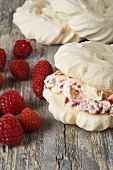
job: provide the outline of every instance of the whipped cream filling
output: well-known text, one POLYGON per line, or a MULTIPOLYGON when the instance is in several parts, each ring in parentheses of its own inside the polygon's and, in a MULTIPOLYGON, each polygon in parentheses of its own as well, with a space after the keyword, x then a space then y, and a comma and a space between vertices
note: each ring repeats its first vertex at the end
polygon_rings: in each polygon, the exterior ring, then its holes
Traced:
POLYGON ((79 81, 80 80, 74 79, 71 77, 66 76, 66 75, 59 71, 58 71, 48 76, 47 77, 44 82, 45 84, 45 88, 46 88, 52 91, 53 93, 58 94, 62 94, 65 96, 64 105, 71 107, 75 107, 78 111, 79 110, 92 114, 98 114, 96 113, 105 114, 107 113, 112 115, 113 113, 113 104, 112 106, 113 100, 113 95, 110 94, 112 93, 108 93, 97 89, 79 81))

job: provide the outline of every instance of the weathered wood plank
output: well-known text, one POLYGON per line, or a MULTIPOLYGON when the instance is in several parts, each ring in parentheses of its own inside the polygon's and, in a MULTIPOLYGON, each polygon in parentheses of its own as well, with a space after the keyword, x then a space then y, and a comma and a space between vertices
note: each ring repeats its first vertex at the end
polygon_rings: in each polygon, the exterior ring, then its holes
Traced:
MULTIPOLYGON (((11 148, 9 147, 0 146, 0 170, 113 170, 113 133, 112 129, 107 130, 102 132, 87 132, 83 130, 76 126, 69 125, 65 125, 62 123, 55 120, 48 110, 48 105, 46 101, 38 99, 33 93, 31 89, 31 75, 28 80, 20 82, 13 78, 8 69, 8 65, 11 60, 15 59, 12 54, 13 45, 16 40, 21 38, 25 38, 14 24, 12 24, 12 16, 14 12, 18 6, 22 5, 25 0, 10 0, 8 1, 0 0, 0 47, 5 49, 8 55, 7 64, 3 72, 2 72, 5 79, 5 86, 0 90, 0 94, 9 89, 15 89, 21 92, 21 95, 26 99, 27 106, 31 108, 39 113, 43 120, 43 124, 40 130, 34 133, 30 134, 25 134, 22 142, 20 146, 11 148)), ((31 67, 31 71, 34 66, 39 60, 46 59, 50 61, 54 67, 54 55, 59 47, 60 46, 46 46, 39 44, 34 41, 31 41, 34 50, 27 60, 31 67)))

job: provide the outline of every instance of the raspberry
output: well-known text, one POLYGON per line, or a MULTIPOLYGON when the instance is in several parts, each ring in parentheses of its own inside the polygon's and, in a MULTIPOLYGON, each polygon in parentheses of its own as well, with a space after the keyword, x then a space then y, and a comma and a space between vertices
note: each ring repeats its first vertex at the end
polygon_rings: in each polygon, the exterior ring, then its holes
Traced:
POLYGON ((44 81, 46 77, 44 76, 40 76, 42 77, 38 76, 37 79, 33 80, 32 85, 33 93, 34 91, 35 95, 41 99, 44 99, 43 95, 44 81))
POLYGON ((16 117, 11 114, 7 113, 8 114, 4 115, 0 121, 0 139, 1 143, 9 146, 15 146, 20 144, 23 138, 23 130, 20 123, 16 117))
POLYGON ((109 101, 112 106, 113 102, 113 98, 111 98, 107 100, 109 101))
POLYGON ((29 74, 29 72, 30 68, 28 63, 24 60, 16 60, 12 61, 9 65, 10 72, 11 72, 14 77, 20 80, 26 80, 28 78, 29 74))
POLYGON ((4 93, 0 96, 0 111, 5 114, 7 113, 16 114, 20 113, 26 106, 24 99, 20 96, 19 92, 18 92, 15 90, 10 90, 4 93))
POLYGON ((4 51, 5 50, 0 48, 0 71, 2 71, 5 66, 7 57, 6 54, 6 52, 4 51))
POLYGON ((0 74, 0 88, 4 85, 4 81, 1 73, 0 74))
POLYGON ((32 76, 33 80, 38 76, 47 76, 53 73, 53 69, 50 63, 46 60, 42 60, 38 62, 35 66, 32 71, 32 76))
POLYGON ((25 108, 20 114, 18 117, 18 119, 22 127, 24 132, 33 132, 40 128, 40 127, 42 123, 42 119, 39 117, 37 113, 33 111, 29 108, 25 108))
POLYGON ((24 59, 28 57, 31 53, 32 52, 32 48, 31 43, 25 40, 17 40, 14 45, 13 51, 12 51, 15 57, 19 59, 24 59))

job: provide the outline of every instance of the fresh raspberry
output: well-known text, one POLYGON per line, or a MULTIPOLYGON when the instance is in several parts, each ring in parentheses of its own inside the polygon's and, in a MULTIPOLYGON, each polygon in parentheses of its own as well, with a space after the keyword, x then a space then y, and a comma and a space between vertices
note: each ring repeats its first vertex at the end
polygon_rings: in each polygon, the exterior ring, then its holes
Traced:
POLYGON ((32 71, 32 78, 33 80, 37 78, 37 76, 47 76, 53 73, 53 69, 50 63, 46 60, 42 60, 38 62, 35 66, 32 71))
POLYGON ((7 115, 4 115, 0 121, 0 142, 3 144, 10 146, 15 146, 20 144, 23 138, 23 130, 20 123, 16 117, 9 113, 5 114, 7 115))
POLYGON ((38 76, 37 79, 33 80, 32 85, 33 93, 34 91, 35 95, 41 99, 44 99, 43 94, 44 85, 44 81, 46 77, 44 76, 38 76))
POLYGON ((41 124, 42 124, 42 120, 38 115, 38 114, 29 108, 25 108, 20 114, 18 117, 18 119, 22 127, 24 132, 33 132, 40 128, 41 124))
POLYGON ((2 113, 7 114, 5 113, 17 114, 21 112, 26 106, 24 99, 20 96, 19 92, 15 90, 8 90, 7 92, 3 93, 0 97, 0 109, 2 113))
POLYGON ((14 45, 13 51, 12 51, 15 57, 19 59, 24 59, 28 57, 31 53, 32 52, 32 48, 31 43, 25 40, 17 40, 14 45))
POLYGON ((4 51, 5 50, 0 48, 0 71, 2 71, 5 66, 7 57, 6 54, 6 52, 4 51))
POLYGON ((0 88, 4 85, 4 81, 1 73, 0 74, 0 88))
POLYGON ((26 80, 29 76, 29 72, 30 68, 28 63, 24 60, 13 60, 9 65, 10 72, 11 72, 14 77, 20 80, 26 80))

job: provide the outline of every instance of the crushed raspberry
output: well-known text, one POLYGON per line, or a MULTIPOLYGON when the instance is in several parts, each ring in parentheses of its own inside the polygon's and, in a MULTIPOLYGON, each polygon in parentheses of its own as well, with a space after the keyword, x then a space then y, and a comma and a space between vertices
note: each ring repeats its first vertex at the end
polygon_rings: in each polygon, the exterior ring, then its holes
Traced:
POLYGON ((81 93, 77 90, 75 90, 75 93, 77 94, 81 93))
POLYGON ((74 86, 75 86, 78 84, 76 83, 71 84, 74 86))
POLYGON ((61 92, 63 91, 59 91, 59 94, 63 93, 61 92))
POLYGON ((32 48, 31 43, 25 40, 17 40, 14 45, 13 51, 12 51, 14 56, 19 59, 24 59, 28 57, 31 53, 32 52, 32 48))
POLYGON ((66 96, 64 103, 66 104, 70 102, 69 98, 67 97, 66 96))
POLYGON ((79 85, 76 86, 79 88, 81 88, 81 86, 79 85))
POLYGON ((63 86, 63 85, 61 85, 60 87, 62 90, 63 86))
POLYGON ((74 107, 78 105, 80 103, 75 101, 74 102, 72 105, 72 107, 74 107))
POLYGON ((65 74, 61 73, 60 72, 60 76, 63 76, 65 74))
POLYGON ((109 98, 108 101, 111 103, 109 104, 113 104, 113 98, 109 98))

